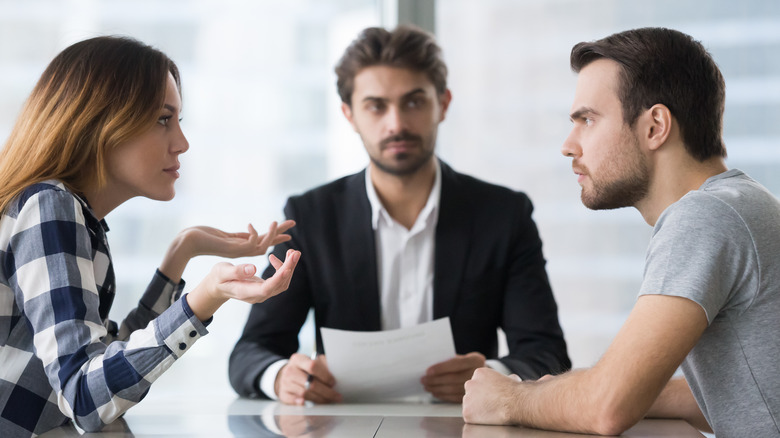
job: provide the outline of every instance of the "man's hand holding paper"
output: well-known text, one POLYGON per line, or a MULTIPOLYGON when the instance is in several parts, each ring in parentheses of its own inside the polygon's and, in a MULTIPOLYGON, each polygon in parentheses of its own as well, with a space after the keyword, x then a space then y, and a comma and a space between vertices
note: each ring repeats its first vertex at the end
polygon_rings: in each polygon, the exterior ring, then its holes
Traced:
MULTIPOLYGON (((420 379, 427 374, 428 368, 438 364, 449 363, 454 360, 458 363, 463 362, 456 357, 449 318, 443 318, 435 321, 404 329, 372 332, 355 332, 323 328, 321 332, 324 346, 329 358, 330 369, 336 381, 335 389, 342 395, 345 401, 386 401, 426 395, 426 390, 420 379)), ((447 374, 449 366, 445 365, 442 375, 447 374)))
POLYGON ((458 355, 448 360, 436 364, 428 368, 425 375, 421 380, 424 389, 438 399, 445 401, 456 403, 461 403, 465 392, 464 385, 472 376, 475 370, 486 365, 486 360, 485 356, 478 352, 472 352, 465 355, 458 355))

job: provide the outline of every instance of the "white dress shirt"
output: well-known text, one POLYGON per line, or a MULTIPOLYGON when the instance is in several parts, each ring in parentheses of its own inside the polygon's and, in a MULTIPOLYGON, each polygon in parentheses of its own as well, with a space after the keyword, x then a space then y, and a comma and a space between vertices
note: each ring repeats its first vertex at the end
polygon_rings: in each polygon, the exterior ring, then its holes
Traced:
POLYGON ((392 218, 381 202, 371 181, 370 168, 366 170, 366 192, 372 208, 372 224, 375 236, 378 280, 381 306, 381 330, 389 330, 413 326, 433 320, 433 291, 435 234, 438 217, 441 188, 441 174, 438 160, 436 160, 436 173, 434 183, 425 205, 418 215, 414 224, 408 229, 392 218))

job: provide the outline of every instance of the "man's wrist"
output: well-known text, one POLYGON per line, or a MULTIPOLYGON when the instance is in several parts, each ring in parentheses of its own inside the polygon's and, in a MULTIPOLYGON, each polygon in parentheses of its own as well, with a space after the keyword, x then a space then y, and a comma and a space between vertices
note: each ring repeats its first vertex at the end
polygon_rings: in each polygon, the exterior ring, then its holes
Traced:
POLYGON ((506 376, 513 374, 512 370, 510 369, 504 364, 500 361, 496 359, 490 359, 485 361, 485 365, 490 368, 506 376))
POLYGON ((275 383, 278 375, 281 370, 289 361, 288 359, 282 359, 273 363, 265 369, 258 379, 258 387, 263 394, 272 400, 280 400, 275 390, 275 383))

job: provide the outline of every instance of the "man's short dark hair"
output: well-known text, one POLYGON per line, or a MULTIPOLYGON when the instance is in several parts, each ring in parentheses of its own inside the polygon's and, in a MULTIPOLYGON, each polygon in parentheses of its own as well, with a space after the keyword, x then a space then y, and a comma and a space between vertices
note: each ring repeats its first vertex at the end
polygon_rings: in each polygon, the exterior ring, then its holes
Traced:
POLYGON ((442 58, 441 50, 432 35, 416 27, 408 25, 402 25, 391 31, 377 27, 365 28, 349 46, 335 67, 335 71, 337 75, 337 88, 341 101, 351 106, 351 100, 354 89, 354 78, 364 68, 378 65, 402 68, 425 73, 433 84, 438 94, 443 94, 446 90, 447 68, 442 58))
POLYGON ((594 42, 582 42, 573 47, 570 58, 571 69, 578 73, 591 62, 600 59, 609 59, 620 64, 620 79, 617 92, 622 104, 624 121, 630 126, 634 125, 640 113, 656 104, 665 104, 678 122, 686 149, 690 155, 700 161, 716 156, 726 157, 726 150, 722 140, 722 124, 725 100, 725 84, 721 73, 711 56, 700 42, 679 31, 662 28, 641 28, 618 33, 594 42))

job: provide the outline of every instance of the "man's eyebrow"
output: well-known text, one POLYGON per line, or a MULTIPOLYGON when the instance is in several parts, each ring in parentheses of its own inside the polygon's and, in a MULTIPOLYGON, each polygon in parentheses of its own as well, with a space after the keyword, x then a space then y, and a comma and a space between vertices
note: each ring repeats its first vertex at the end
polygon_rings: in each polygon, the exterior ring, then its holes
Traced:
POLYGON ((425 90, 422 88, 417 88, 415 89, 410 91, 406 93, 401 97, 403 98, 407 98, 411 97, 416 94, 423 93, 425 93, 425 90))
POLYGON ((570 118, 572 121, 576 119, 582 118, 584 116, 590 114, 599 115, 601 114, 592 108, 588 107, 583 107, 578 109, 570 114, 570 118))
MULTIPOLYGON (((417 94, 426 92, 423 88, 416 88, 402 95, 400 99, 407 99, 417 94)), ((371 96, 370 95, 363 98, 362 101, 382 102, 386 102, 391 100, 383 97, 371 96)))

